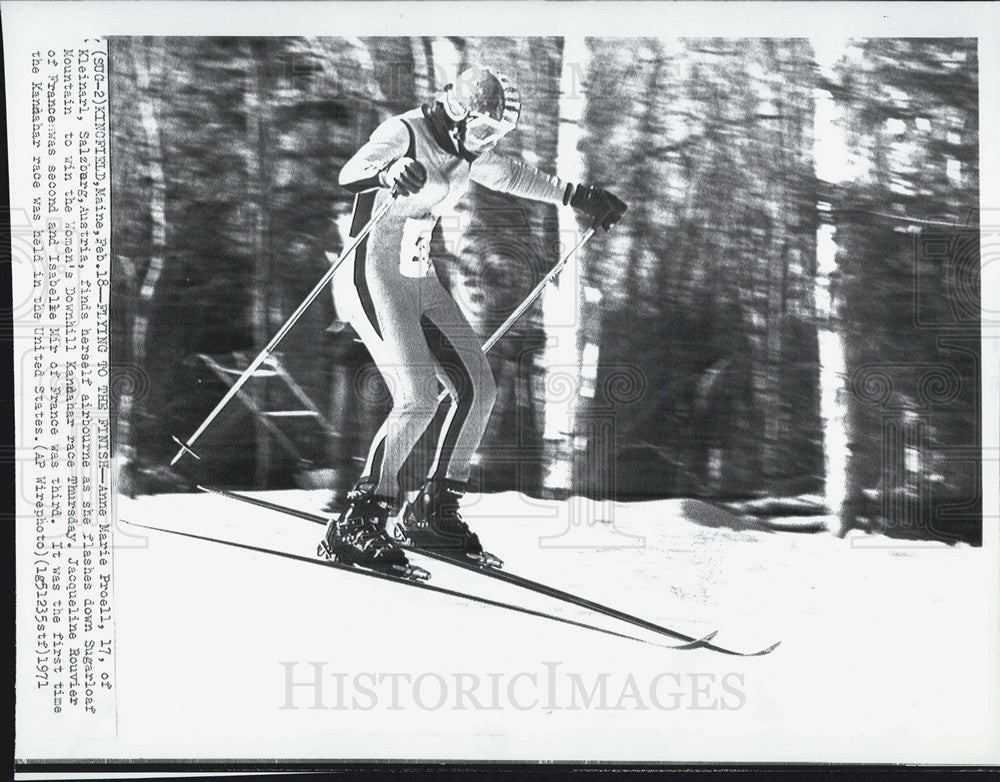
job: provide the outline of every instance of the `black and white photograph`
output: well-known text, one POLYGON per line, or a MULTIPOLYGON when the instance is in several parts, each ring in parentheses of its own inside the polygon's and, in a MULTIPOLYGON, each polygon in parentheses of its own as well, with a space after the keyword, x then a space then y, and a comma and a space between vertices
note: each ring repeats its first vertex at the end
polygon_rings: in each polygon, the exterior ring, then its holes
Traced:
POLYGON ((5 42, 11 155, 18 635, 17 761, 25 773, 53 763, 262 762, 998 763, 998 738, 997 280, 996 93, 998 14, 980 6, 823 4, 770 18, 759 4, 476 4, 184 3, 4 4, 5 26, 57 44, 5 42), (68 11, 47 34, 44 19, 40 4, 68 11))

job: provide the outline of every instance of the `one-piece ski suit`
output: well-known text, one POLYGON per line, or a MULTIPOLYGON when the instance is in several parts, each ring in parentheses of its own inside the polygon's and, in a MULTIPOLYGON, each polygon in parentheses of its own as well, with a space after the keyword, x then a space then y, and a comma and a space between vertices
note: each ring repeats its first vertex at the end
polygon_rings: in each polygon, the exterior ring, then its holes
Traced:
POLYGON ((415 444, 436 415, 439 380, 452 398, 429 477, 462 482, 468 481, 471 457, 480 443, 496 398, 496 385, 478 338, 457 304, 438 279, 429 260, 430 235, 437 221, 452 211, 472 180, 490 189, 552 204, 565 204, 570 187, 556 177, 541 172, 518 159, 501 155, 492 149, 471 160, 444 148, 435 138, 423 110, 416 109, 384 121, 341 171, 340 184, 356 193, 350 232, 354 237, 392 194, 381 183, 378 174, 404 155, 425 165, 427 182, 416 194, 398 198, 334 277, 333 288, 337 314, 351 322, 371 354, 392 395, 393 407, 369 449, 362 482, 376 483, 375 494, 396 500, 399 494, 399 472, 415 444))

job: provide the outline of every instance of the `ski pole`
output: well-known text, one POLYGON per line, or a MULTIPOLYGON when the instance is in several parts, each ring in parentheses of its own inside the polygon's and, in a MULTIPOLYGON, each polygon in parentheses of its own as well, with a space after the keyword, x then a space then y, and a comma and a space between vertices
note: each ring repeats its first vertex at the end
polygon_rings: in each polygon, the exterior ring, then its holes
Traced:
MULTIPOLYGON (((537 299, 548 284, 555 279, 574 254, 594 235, 597 225, 596 221, 582 236, 563 258, 549 271, 521 303, 483 344, 482 351, 485 355, 507 332, 512 326, 537 299)), ((449 394, 446 388, 440 393, 437 401, 440 403, 446 399, 449 394)))
POLYGON ((241 388, 277 347, 297 321, 330 281, 337 270, 347 257, 355 250, 387 212, 398 195, 394 192, 376 212, 335 262, 319 281, 266 346, 252 361, 216 406, 186 442, 182 442, 175 436, 171 438, 181 447, 169 464, 175 465, 185 453, 200 458, 191 447, 234 396, 238 394, 241 388))
POLYGON ((576 252, 594 235, 597 226, 596 223, 590 227, 570 250, 542 279, 521 303, 486 341, 482 348, 483 353, 487 353, 507 332, 523 314, 537 299, 545 288, 561 271, 576 252))

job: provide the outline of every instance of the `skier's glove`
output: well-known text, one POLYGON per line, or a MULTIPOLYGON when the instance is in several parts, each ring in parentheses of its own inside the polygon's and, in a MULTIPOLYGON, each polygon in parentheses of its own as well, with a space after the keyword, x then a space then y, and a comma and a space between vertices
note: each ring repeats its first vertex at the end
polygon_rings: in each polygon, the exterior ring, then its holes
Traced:
POLYGON ((408 157, 404 157, 397 160, 387 167, 381 174, 382 183, 402 196, 408 196, 419 192, 427 181, 427 171, 423 164, 408 157))
POLYGON ((623 218, 628 206, 619 198, 610 192, 601 188, 585 185, 579 185, 574 190, 570 199, 569 205, 575 209, 582 212, 592 218, 606 231, 623 218))

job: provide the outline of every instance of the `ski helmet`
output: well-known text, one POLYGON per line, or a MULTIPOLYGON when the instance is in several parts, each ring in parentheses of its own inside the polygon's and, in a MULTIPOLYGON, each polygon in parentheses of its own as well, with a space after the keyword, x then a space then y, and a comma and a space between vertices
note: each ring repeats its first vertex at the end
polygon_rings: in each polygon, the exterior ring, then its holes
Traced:
POLYGON ((490 69, 479 66, 474 66, 460 73, 454 83, 447 85, 439 98, 448 117, 456 123, 465 121, 465 137, 483 143, 488 143, 506 135, 517 127, 521 110, 521 98, 518 89, 504 75, 490 69))

